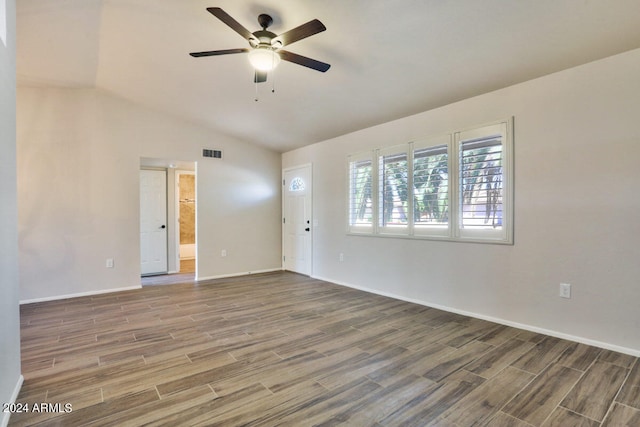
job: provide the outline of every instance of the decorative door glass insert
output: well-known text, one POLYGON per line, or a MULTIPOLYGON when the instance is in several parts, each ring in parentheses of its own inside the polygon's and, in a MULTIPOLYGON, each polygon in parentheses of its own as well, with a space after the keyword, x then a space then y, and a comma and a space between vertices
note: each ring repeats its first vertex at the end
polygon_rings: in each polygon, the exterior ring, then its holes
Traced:
POLYGON ((300 191, 304 191, 305 189, 305 184, 304 182, 301 178, 297 177, 291 181, 289 188, 289 191, 295 192, 300 191))

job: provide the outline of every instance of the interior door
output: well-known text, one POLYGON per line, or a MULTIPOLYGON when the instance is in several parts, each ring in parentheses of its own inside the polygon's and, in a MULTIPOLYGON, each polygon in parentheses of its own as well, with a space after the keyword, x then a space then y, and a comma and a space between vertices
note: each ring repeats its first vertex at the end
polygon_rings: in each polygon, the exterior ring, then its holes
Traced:
POLYGON ((283 193, 284 197, 283 210, 284 214, 283 221, 283 263, 284 269, 307 275, 311 275, 312 241, 313 228, 312 223, 312 177, 311 164, 306 166, 285 170, 283 174, 283 193))
POLYGON ((140 240, 141 262, 141 275, 162 274, 167 272, 167 179, 165 170, 140 170, 140 240))

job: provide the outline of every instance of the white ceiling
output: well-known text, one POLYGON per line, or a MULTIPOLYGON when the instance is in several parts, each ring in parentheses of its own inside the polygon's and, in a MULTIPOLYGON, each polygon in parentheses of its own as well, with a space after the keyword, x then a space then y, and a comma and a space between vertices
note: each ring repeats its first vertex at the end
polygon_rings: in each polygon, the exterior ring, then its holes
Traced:
POLYGON ((605 57, 640 47, 640 1, 632 0, 270 0, 17 0, 17 72, 19 85, 75 87, 95 87, 140 104, 194 121, 227 135, 259 144, 281 152, 423 111, 605 57), (317 17, 328 30, 288 46, 287 50, 332 64, 330 71, 322 73, 283 61, 268 82, 258 85, 258 103, 252 71, 244 54, 199 58, 189 57, 188 52, 249 47, 245 40, 205 10, 213 6, 221 7, 250 31, 258 30, 257 14, 269 13, 275 21, 269 29, 279 34, 317 17), (275 80, 275 94, 270 91, 275 80))

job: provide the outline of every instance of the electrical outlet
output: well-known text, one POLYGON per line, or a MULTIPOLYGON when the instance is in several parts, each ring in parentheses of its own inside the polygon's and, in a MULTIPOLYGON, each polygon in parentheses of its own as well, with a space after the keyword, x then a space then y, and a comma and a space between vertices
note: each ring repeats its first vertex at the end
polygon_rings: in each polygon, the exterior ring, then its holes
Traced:
POLYGON ((106 259, 106 268, 114 268, 114 260, 113 258, 110 258, 106 259))
POLYGON ((341 253, 339 255, 339 261, 342 262, 344 261, 344 255, 345 254, 341 253))
POLYGON ((560 285, 559 292, 559 296, 563 298, 571 298, 571 285, 566 283, 561 283, 560 285))
POLYGON ((221 252, 221 256, 224 257, 228 256, 227 255, 227 253, 226 249, 223 249, 221 252))

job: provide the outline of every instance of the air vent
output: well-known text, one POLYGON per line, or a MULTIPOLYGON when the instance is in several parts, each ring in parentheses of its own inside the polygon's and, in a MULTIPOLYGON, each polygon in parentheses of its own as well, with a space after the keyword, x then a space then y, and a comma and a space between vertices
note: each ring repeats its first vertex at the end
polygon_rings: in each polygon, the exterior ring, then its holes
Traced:
POLYGON ((222 151, 220 150, 207 149, 203 149, 203 157, 217 158, 221 159, 222 157, 222 151))

